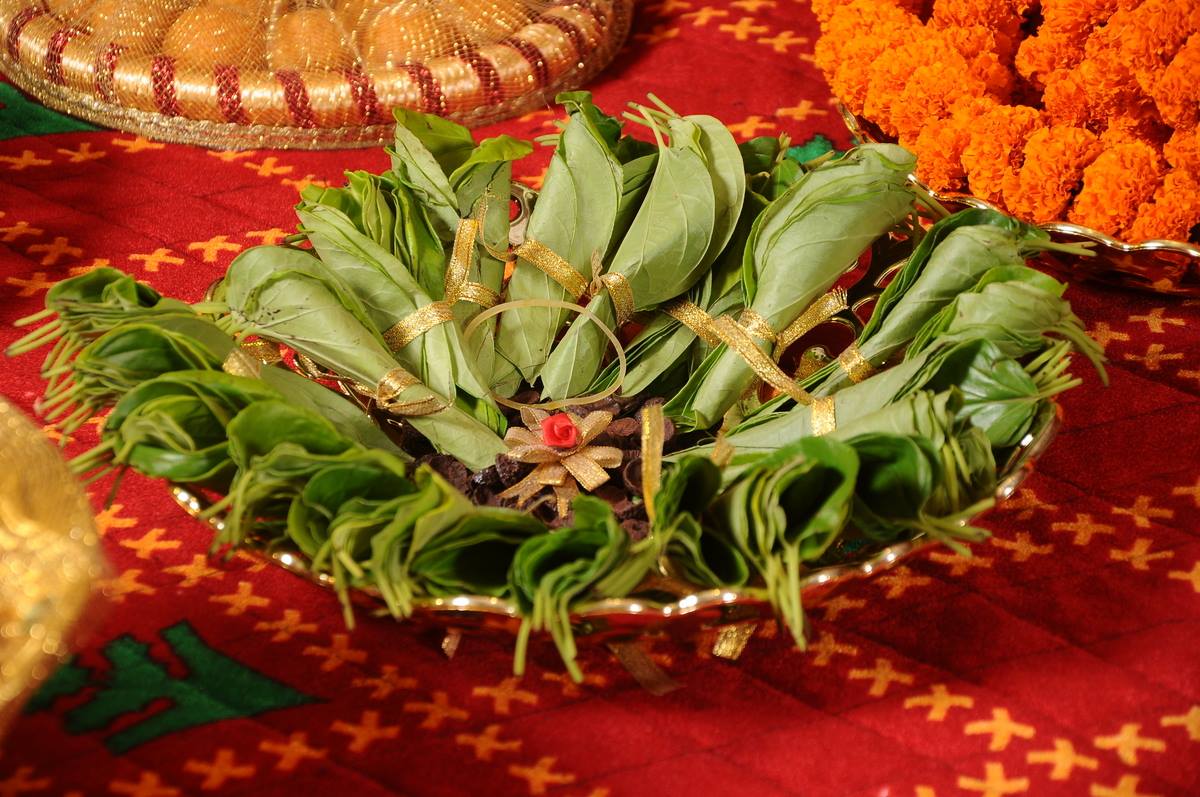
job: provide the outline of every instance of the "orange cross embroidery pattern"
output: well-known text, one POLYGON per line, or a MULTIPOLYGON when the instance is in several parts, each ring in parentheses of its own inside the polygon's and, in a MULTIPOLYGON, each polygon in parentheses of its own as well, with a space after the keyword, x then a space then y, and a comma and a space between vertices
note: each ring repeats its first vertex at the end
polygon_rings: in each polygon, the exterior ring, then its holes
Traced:
POLYGON ((61 236, 56 236, 51 243, 33 244, 26 250, 29 255, 44 253, 39 264, 44 266, 55 265, 63 255, 73 258, 80 258, 83 254, 83 249, 71 245, 68 239, 61 236))
POLYGON ((1103 350, 1107 350, 1108 343, 1112 341, 1127 341, 1131 338, 1127 333, 1112 330, 1110 326, 1107 322, 1099 322, 1087 333, 1100 345, 1103 350))
POLYGON ((157 773, 147 771, 143 771, 137 782, 118 780, 110 782, 109 791, 115 794, 131 797, 175 797, 181 794, 180 789, 164 784, 157 773))
POLYGON ((1093 536, 1097 534, 1115 534, 1115 527, 1094 521, 1091 515, 1087 513, 1076 513, 1075 520, 1070 522, 1054 522, 1051 526, 1051 531, 1060 531, 1073 532, 1075 536, 1072 542, 1077 546, 1085 546, 1089 544, 1093 536))
POLYGON ((324 661, 321 666, 322 672, 330 672, 338 669, 345 663, 361 664, 367 660, 367 651, 351 648, 349 644, 349 636, 345 634, 334 634, 328 647, 310 645, 303 650, 304 655, 324 657, 324 661))
POLYGON ((902 597, 910 588, 924 586, 934 582, 933 578, 916 574, 908 565, 902 565, 876 578, 876 582, 886 588, 885 597, 889 599, 896 599, 902 597))
MULTIPOLYGON (((793 31, 786 30, 773 37, 767 37, 756 39, 761 44, 770 45, 777 54, 788 54, 788 48, 794 45, 806 45, 809 41, 807 37, 795 36, 793 31)), ((813 102, 804 99, 800 104, 791 108, 780 109, 776 115, 789 116, 798 120, 802 120, 812 113, 822 115, 828 112, 823 109, 814 109, 813 102)))
POLYGON ((484 761, 491 761, 494 752, 516 752, 520 750, 523 742, 518 739, 503 741, 499 740, 500 724, 491 724, 486 727, 481 734, 475 735, 465 733, 457 734, 455 738, 456 744, 471 747, 477 760, 484 761))
POLYGON ((1139 736, 1141 725, 1137 723, 1130 723, 1122 726, 1116 734, 1109 736, 1099 736, 1094 739, 1094 744, 1098 749, 1115 751, 1122 762, 1129 766, 1138 765, 1138 750, 1145 750, 1151 752, 1164 752, 1167 746, 1163 740, 1139 736))
POLYGON ((206 241, 190 243, 187 247, 188 251, 201 251, 203 255, 203 262, 210 263, 215 263, 219 252, 223 251, 238 252, 243 248, 241 244, 231 243, 226 235, 218 235, 206 241))
POLYGON ((1195 592, 1200 593, 1200 561, 1193 564, 1191 571, 1176 570, 1168 571, 1168 579, 1186 581, 1190 582, 1195 592))
POLYGON ((448 696, 445 691, 437 691, 433 693, 432 702, 406 702, 402 708, 406 712, 426 713, 426 716, 419 726, 424 729, 433 730, 439 728, 445 719, 464 720, 469 719, 469 712, 450 705, 448 696))
POLYGON ((1165 332, 1164 324, 1176 326, 1185 326, 1185 322, 1182 318, 1164 317, 1166 307, 1153 308, 1147 315, 1131 315, 1128 320, 1131 322, 1142 322, 1146 323, 1150 332, 1156 334, 1160 334, 1165 332))
POLYGON ((1059 781, 1068 780, 1076 767, 1091 770, 1096 770, 1100 764, 1097 759, 1079 754, 1075 751, 1072 743, 1068 739, 1055 738, 1053 750, 1034 751, 1027 753, 1026 762, 1032 764, 1050 764, 1052 768, 1049 774, 1049 779, 1059 781))
POLYGON ((126 597, 132 594, 145 595, 156 595, 156 590, 140 581, 139 577, 142 571, 138 569, 130 569, 121 573, 119 577, 100 581, 98 585, 104 595, 117 603, 123 603, 126 597))
POLYGON ((1032 542, 1029 532, 1018 532, 1013 540, 994 537, 990 541, 993 546, 1013 552, 1012 561, 1019 563, 1027 562, 1033 555, 1047 555, 1055 550, 1053 544, 1037 545, 1032 542))
POLYGON ((149 141, 146 137, 138 136, 132 139, 113 138, 111 144, 122 147, 127 153, 132 154, 152 150, 160 150, 166 148, 163 143, 149 141))
POLYGON ((236 592, 231 594, 210 596, 209 602, 229 604, 224 613, 229 616, 239 616, 245 613, 249 608, 262 607, 270 605, 270 600, 253 594, 253 585, 247 581, 240 581, 237 586, 236 592))
POLYGON ((194 586, 204 579, 222 576, 225 572, 210 565, 208 558, 200 554, 194 554, 190 563, 164 568, 164 572, 183 577, 178 586, 182 588, 189 588, 194 586))
POLYGON ((394 665, 386 664, 381 667, 381 673, 378 677, 364 678, 355 678, 352 682, 353 687, 368 687, 374 689, 369 696, 371 700, 380 700, 389 696, 394 692, 401 689, 413 689, 418 685, 415 678, 399 675, 399 669, 394 665))
POLYGON ((281 180, 282 184, 294 187, 297 192, 302 192, 307 188, 311 186, 326 187, 329 185, 328 181, 317 179, 315 175, 311 174, 306 174, 303 178, 295 179, 285 178, 281 180))
POLYGON ((965 556, 957 553, 946 551, 934 551, 929 554, 930 561, 950 566, 950 577, 961 577, 974 568, 990 569, 994 563, 991 558, 977 555, 965 556))
POLYGON ((249 231, 243 234, 245 238, 257 238, 261 245, 275 245, 284 239, 289 233, 276 227, 265 230, 249 231))
POLYGON ((1002 764, 998 762, 986 762, 984 778, 980 779, 966 776, 958 776, 957 783, 960 789, 978 792, 984 797, 1003 797, 1028 791, 1029 787, 1029 778, 1007 778, 1002 764))
POLYGON ((844 595, 835 595, 834 597, 822 603, 820 607, 823 613, 824 619, 831 622, 836 620, 842 612, 849 610, 861 608, 866 605, 866 601, 862 599, 852 599, 844 595))
POLYGON ((208 155, 219 159, 225 162, 233 162, 243 158, 250 157, 256 154, 252 151, 208 151, 208 155))
POLYGON ((694 26, 702 27, 707 25, 710 20, 728 16, 728 10, 705 6, 698 10, 693 12, 682 14, 680 18, 691 20, 694 26))
POLYGON ((718 25, 718 29, 722 32, 732 33, 737 41, 747 41, 751 36, 768 32, 769 28, 766 26, 754 24, 754 19, 750 17, 742 17, 735 23, 718 25))
POLYGON ((219 789, 230 779, 247 779, 253 777, 258 769, 253 764, 237 764, 233 749, 229 748, 221 748, 212 762, 190 759, 184 765, 183 769, 187 772, 205 776, 199 788, 208 791, 219 789))
POLYGON ((490 697, 493 702, 493 711, 497 714, 506 715, 510 714, 510 706, 513 701, 532 706, 537 705, 538 698, 535 693, 519 689, 520 678, 510 677, 503 680, 494 687, 476 686, 471 693, 473 697, 490 697))
POLYGON ((5 280, 6 284, 13 285, 20 288, 16 295, 21 298, 25 298, 33 296, 40 292, 48 289, 56 283, 52 280, 48 280, 46 272, 39 272, 32 273, 29 279, 9 276, 5 280))
POLYGON ((1179 486, 1172 488, 1172 495, 1179 496, 1190 496, 1197 507, 1200 508, 1200 478, 1198 478, 1195 484, 1190 486, 1186 485, 1179 486))
MULTIPOLYGON (((776 126, 773 122, 765 121, 763 117, 754 115, 739 123, 727 125, 728 129, 737 136, 748 139, 758 135, 760 131, 764 132, 774 130, 776 126)), ((728 26, 720 26, 723 28, 728 26)))
POLYGON ((547 785, 564 785, 574 783, 576 779, 575 774, 559 773, 553 770, 558 758, 552 756, 543 756, 532 766, 509 765, 508 772, 513 776, 527 781, 530 795, 545 795, 547 785))
POLYGON ((1014 737, 1028 740, 1035 736, 1035 727, 1013 721, 1007 709, 1003 708, 992 708, 992 718, 988 720, 979 720, 967 723, 964 727, 964 734, 969 735, 979 735, 986 734, 991 736, 988 750, 994 752, 1006 750, 1014 737))
POLYGON ((1150 528, 1154 518, 1169 519, 1174 517, 1174 510, 1153 507, 1151 497, 1147 495, 1139 495, 1131 507, 1113 507, 1111 510, 1113 514, 1129 516, 1133 519, 1136 526, 1140 528, 1150 528))
POLYGON ((37 236, 44 233, 43 229, 32 227, 24 220, 19 220, 14 225, 6 227, 0 227, 0 233, 4 233, 0 238, 0 242, 8 243, 17 240, 19 237, 27 235, 32 236, 37 236))
POLYGON ((953 708, 961 708, 968 709, 973 708, 975 702, 973 697, 966 695, 959 695, 951 693, 946 684, 934 684, 929 695, 917 695, 906 699, 903 704, 905 709, 927 707, 929 710, 926 716, 926 720, 939 722, 944 721, 949 712, 953 708))
POLYGON ((1148 346, 1145 355, 1137 355, 1129 353, 1124 355, 1124 360, 1140 362, 1145 366, 1146 370, 1155 372, 1160 370, 1164 362, 1184 359, 1181 352, 1169 353, 1164 353, 1165 346, 1159 342, 1148 346))
POLYGON ((1020 488, 1016 496, 1007 500, 1002 506, 1005 512, 1017 512, 1016 520, 1027 520, 1032 517, 1035 511, 1056 512, 1059 506, 1042 501, 1031 488, 1020 488))
POLYGON ((302 616, 300 611, 293 609, 285 609, 281 619, 274 621, 260 621, 255 624, 254 631, 273 631, 272 642, 284 642, 289 640, 298 633, 315 633, 318 629, 317 623, 302 623, 302 616))
MULTIPOLYGON (((560 684, 562 696, 571 698, 580 696, 582 693, 579 687, 566 673, 550 672, 542 672, 542 679, 560 684)), ((608 681, 606 676, 584 672, 582 684, 602 688, 607 686, 608 681)))
POLYGON ((816 666, 828 666, 834 655, 839 654, 851 656, 857 656, 859 652, 858 647, 848 644, 838 643, 832 634, 826 631, 821 631, 818 640, 809 643, 807 651, 811 657, 811 663, 816 666))
POLYGON ((328 753, 327 749, 310 747, 307 742, 307 734, 303 732, 293 732, 289 737, 287 742, 262 741, 258 750, 280 756, 280 760, 276 763, 275 768, 280 771, 289 772, 295 770, 298 764, 305 759, 316 760, 324 759, 328 753))
POLYGON ((242 164, 244 167, 255 171, 258 176, 267 177, 288 174, 292 172, 294 167, 289 165, 279 166, 277 157, 273 156, 269 156, 264 158, 261 163, 256 163, 251 161, 242 164))
POLYGON ((359 724, 348 723, 340 720, 335 721, 331 726, 332 731, 349 736, 348 751, 358 753, 363 752, 376 741, 383 739, 395 739, 399 734, 399 725, 379 726, 379 712, 367 709, 363 714, 359 724))
POLYGON ((1116 561, 1129 563, 1133 569, 1141 571, 1149 571, 1149 562, 1162 559, 1168 559, 1174 557, 1174 551, 1160 551, 1153 553, 1148 553, 1151 546, 1151 540, 1147 538, 1138 538, 1127 552, 1113 547, 1109 553, 1109 559, 1116 561))
POLYGON ((148 559, 158 550, 171 550, 179 548, 182 543, 178 540, 161 540, 162 535, 166 533, 164 528, 153 528, 140 538, 136 539, 123 539, 118 544, 122 547, 132 549, 135 553, 136 557, 143 560, 148 559))
POLYGON ((36 157, 35 153, 31 150, 25 149, 20 156, 0 156, 0 162, 7 163, 9 171, 23 171, 27 168, 33 166, 42 166, 52 164, 51 160, 36 157))
POLYGON ((871 680, 871 685, 867 693, 874 697, 882 697, 887 693, 892 683, 901 683, 910 686, 914 681, 915 676, 895 670, 891 662, 883 658, 877 658, 874 669, 859 668, 850 670, 848 677, 852 680, 871 680))
POLYGON ((92 151, 90 142, 82 142, 78 150, 74 150, 62 148, 57 149, 58 153, 68 156, 68 163, 81 163, 94 160, 102 159, 107 155, 107 151, 92 151))
POLYGON ((171 249, 160 247, 153 252, 148 254, 137 254, 129 255, 129 260, 134 261, 142 262, 145 271, 153 273, 158 272, 162 265, 178 265, 186 262, 183 258, 174 256, 171 249))
POLYGON ((1200 705, 1193 705, 1186 714, 1162 717, 1161 722, 1162 727, 1181 727, 1185 729, 1191 741, 1200 742, 1200 705))
POLYGON ((1090 791, 1091 797, 1160 797, 1156 795, 1146 794, 1137 792, 1140 776, 1130 775, 1123 775, 1114 788, 1106 787, 1099 784, 1093 784, 1090 791))

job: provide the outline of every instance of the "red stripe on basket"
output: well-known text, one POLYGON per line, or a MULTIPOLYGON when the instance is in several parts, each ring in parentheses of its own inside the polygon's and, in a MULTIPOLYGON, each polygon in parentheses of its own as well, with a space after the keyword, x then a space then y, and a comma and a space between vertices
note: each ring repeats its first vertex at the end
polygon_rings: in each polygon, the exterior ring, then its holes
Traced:
POLYGON ((33 20, 47 13, 45 9, 30 6, 21 10, 10 22, 6 35, 7 52, 14 59, 18 58, 20 36, 26 26, 33 20))
POLYGON ((151 66, 152 87, 154 99, 157 107, 161 113, 167 116, 177 116, 180 112, 176 94, 175 81, 175 60, 169 56, 158 55, 153 58, 151 66))
POLYGON ((225 119, 230 122, 238 124, 248 124, 249 120, 241 101, 239 72, 237 66, 221 64, 214 67, 214 75, 217 86, 218 105, 225 119))
POLYGON ((365 124, 387 123, 387 119, 379 103, 372 79, 358 67, 343 71, 350 87, 352 96, 359 110, 360 116, 365 124))
POLYGON ((55 31, 48 42, 45 68, 47 77, 51 82, 61 85, 66 82, 62 72, 62 66, 63 54, 66 46, 73 38, 84 33, 83 29, 71 26, 66 26, 55 31))
POLYGON ((484 97, 484 104, 489 105, 499 104, 503 98, 500 75, 492 63, 481 56, 478 51, 471 49, 460 57, 472 68, 482 85, 484 97))
POLYGON ((535 83, 538 88, 544 87, 550 81, 546 62, 540 51, 533 44, 514 37, 510 37, 498 43, 510 47, 520 53, 533 69, 535 83))
POLYGON ((430 70, 422 64, 410 63, 402 66, 417 84, 420 90, 422 99, 422 110, 427 113, 440 114, 445 113, 446 104, 444 95, 439 83, 430 70))
POLYGON ((558 16, 543 13, 536 21, 552 25, 564 33, 570 40, 579 59, 583 59, 591 49, 590 43, 584 33, 573 23, 568 20, 558 16))
POLYGON ((97 57, 95 76, 95 89, 102 99, 110 102, 113 98, 114 75, 116 66, 120 56, 125 50, 124 46, 111 41, 97 57))
POLYGON ((313 128, 317 127, 305 84, 298 71, 290 70, 279 70, 274 73, 284 90, 286 102, 291 116, 296 125, 302 128, 313 128))

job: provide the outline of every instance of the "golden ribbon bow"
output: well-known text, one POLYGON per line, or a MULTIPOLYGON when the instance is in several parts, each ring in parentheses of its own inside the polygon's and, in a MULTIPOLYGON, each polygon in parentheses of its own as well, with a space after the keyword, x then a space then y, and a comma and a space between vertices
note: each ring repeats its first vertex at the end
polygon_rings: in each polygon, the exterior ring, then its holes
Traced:
POLYGON ((577 443, 569 448, 559 448, 546 444, 543 439, 542 422, 551 416, 549 412, 537 409, 521 409, 521 418, 526 428, 511 426, 504 438, 510 448, 506 456, 518 462, 536 464, 534 470, 518 483, 500 493, 498 497, 506 499, 515 498, 521 507, 546 487, 552 487, 556 501, 556 510, 560 517, 566 515, 572 501, 582 490, 591 492, 611 478, 605 470, 618 467, 622 461, 622 451, 617 447, 590 445, 592 441, 608 427, 614 417, 609 412, 595 411, 580 419, 572 419, 578 432, 577 443))

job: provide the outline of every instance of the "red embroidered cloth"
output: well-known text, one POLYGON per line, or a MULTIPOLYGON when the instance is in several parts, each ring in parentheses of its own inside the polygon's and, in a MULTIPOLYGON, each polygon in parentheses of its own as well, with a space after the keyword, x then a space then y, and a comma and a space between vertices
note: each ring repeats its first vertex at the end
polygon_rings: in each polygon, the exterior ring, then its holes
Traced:
MULTIPOLYGON (((1066 427, 1017 498, 986 519, 996 536, 968 561, 938 550, 849 588, 815 615, 813 645, 802 655, 765 625, 736 663, 710 656, 711 639, 653 642, 651 656, 685 687, 660 698, 649 695, 601 648, 584 650, 585 684, 570 684, 548 645, 536 647, 525 679, 510 678, 510 638, 466 639, 453 661, 444 658, 436 632, 365 617, 348 633, 333 595, 283 572, 240 559, 224 564, 205 559, 209 533, 177 509, 161 484, 131 475, 105 510, 106 482, 92 491, 114 578, 78 656, 43 689, 6 738, 0 764, 0 795, 126 795, 355 793, 359 795, 559 795, 566 797, 685 794, 910 797, 1061 795, 1182 797, 1200 792, 1200 304, 1074 286, 1070 298, 1111 358, 1109 389, 1078 363, 1087 385, 1065 398, 1066 427)), ((98 264, 123 268, 171 295, 195 300, 241 248, 276 239, 291 227, 295 189, 313 180, 338 181, 343 169, 384 167, 382 151, 225 153, 153 143, 114 132, 80 130, 2 87, 0 166, 0 344, 16 338, 8 323, 39 308, 48 284, 98 264)), ((800 144, 819 132, 847 144, 810 55, 817 32, 807 4, 788 0, 666 0, 639 8, 634 36, 615 64, 592 88, 609 110, 652 90, 681 112, 715 112, 742 137, 786 130, 800 144)), ((3 363, 2 392, 28 410, 40 390, 37 355, 3 363)), ((548 109, 490 129, 528 137, 547 132, 556 114, 548 109)), ((521 175, 536 183, 545 153, 521 175)), ((90 425, 68 451, 95 439, 90 425)))

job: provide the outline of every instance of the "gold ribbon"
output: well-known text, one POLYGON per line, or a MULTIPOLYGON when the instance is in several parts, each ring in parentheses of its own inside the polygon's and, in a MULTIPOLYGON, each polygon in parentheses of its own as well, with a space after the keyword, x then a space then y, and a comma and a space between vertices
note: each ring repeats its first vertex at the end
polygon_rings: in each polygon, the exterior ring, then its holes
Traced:
POLYGON ((811 396, 794 382, 778 365, 774 360, 759 348, 747 330, 728 316, 721 316, 713 323, 713 331, 720 340, 739 355, 760 379, 799 403, 806 404, 811 402, 811 396))
POLYGON ((486 309, 495 305, 499 300, 498 294, 486 286, 469 280, 470 269, 474 260, 475 242, 481 230, 480 221, 475 218, 459 219, 450 259, 444 277, 444 298, 421 307, 395 324, 383 333, 384 340, 393 351, 401 350, 419 337, 439 325, 453 320, 453 306, 460 301, 468 301, 486 309))
POLYGON ((741 421, 742 417, 736 404, 723 415, 722 423, 715 438, 710 458, 715 464, 722 468, 726 467, 734 456, 735 448, 727 439, 728 433, 741 421))
MULTIPOLYGON (((384 410, 395 415, 420 416, 433 414, 442 410, 446 405, 436 396, 406 402, 398 400, 401 394, 414 385, 422 384, 418 378, 401 367, 396 367, 382 377, 373 392, 367 391, 384 410)), ((364 386, 355 385, 360 389, 364 386)))
POLYGON ((812 434, 816 436, 821 436, 836 430, 836 413, 835 398, 831 396, 815 398, 810 405, 812 434))
POLYGON ((663 448, 665 441, 665 424, 662 403, 655 402, 645 405, 642 410, 641 468, 642 493, 649 521, 653 524, 656 516, 655 499, 660 486, 663 448))
POLYGON ((280 362, 282 358, 276 345, 262 339, 244 342, 233 348, 225 359, 222 365, 222 370, 232 375, 256 379, 260 377, 262 365, 271 365, 280 362))
POLYGON ((606 291, 612 301, 616 315, 615 326, 619 328, 629 321, 635 311, 635 303, 633 293, 628 281, 624 276, 618 273, 606 273, 594 278, 589 287, 589 293, 593 296, 597 295, 602 291, 606 291))
POLYGON ((567 261, 536 239, 528 239, 514 250, 514 254, 532 264, 557 283, 570 295, 573 300, 577 301, 588 291, 588 281, 567 261))
POLYGON ((795 320, 779 333, 776 351, 777 359, 798 339, 843 310, 848 309, 848 299, 845 289, 837 288, 818 298, 795 320))
POLYGON ((850 380, 856 384, 872 376, 876 371, 875 367, 865 358, 855 344, 851 343, 839 356, 837 361, 842 370, 846 373, 850 380))
POLYGON ((670 316, 686 326, 708 346, 715 347, 719 345, 721 341, 712 331, 713 317, 698 306, 686 299, 679 298, 662 306, 662 310, 670 316))
POLYGON ((519 482, 500 493, 499 498, 516 499, 518 506, 522 506, 546 487, 552 488, 556 501, 556 511, 561 518, 569 512, 571 500, 582 490, 590 492, 610 480, 606 469, 619 467, 623 458, 620 448, 591 445, 591 441, 601 434, 612 422, 612 414, 598 410, 575 422, 579 436, 576 445, 563 449, 543 443, 541 423, 551 415, 542 409, 521 409, 521 418, 526 427, 510 427, 504 438, 509 447, 508 457, 519 462, 536 464, 534 470, 519 482))
POLYGON ((740 326, 753 336, 764 340, 769 343, 775 343, 777 339, 775 332, 764 316, 749 308, 744 308, 739 315, 738 322, 740 326))

